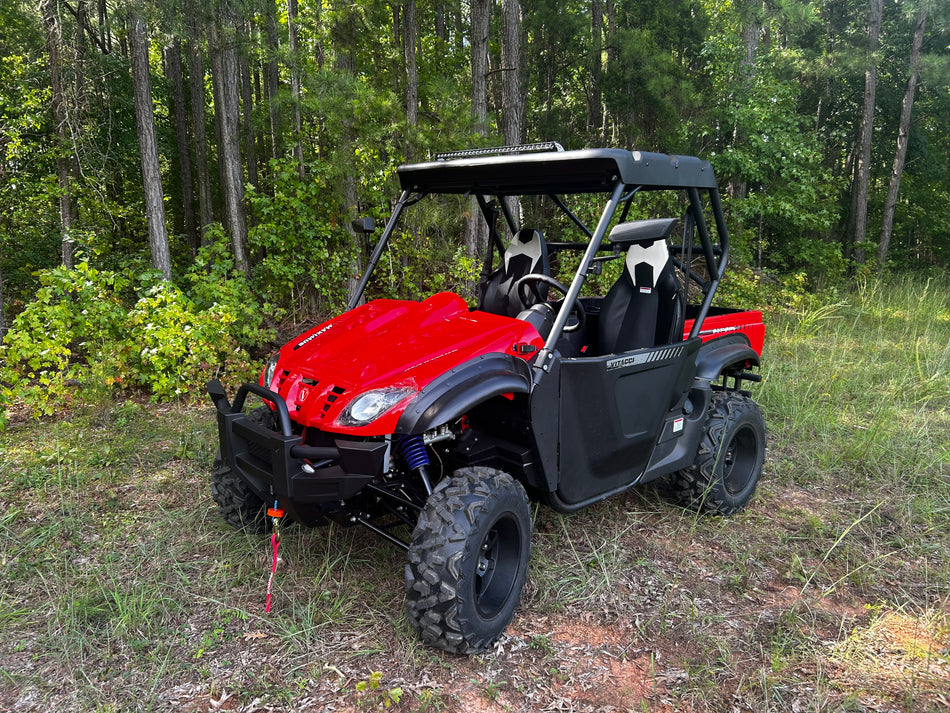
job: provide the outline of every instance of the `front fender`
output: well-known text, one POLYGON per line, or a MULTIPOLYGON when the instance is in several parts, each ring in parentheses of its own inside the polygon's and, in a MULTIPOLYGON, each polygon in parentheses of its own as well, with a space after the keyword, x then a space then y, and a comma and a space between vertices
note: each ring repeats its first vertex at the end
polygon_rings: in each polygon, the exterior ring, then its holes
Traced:
POLYGON ((475 406, 495 396, 508 393, 529 393, 531 389, 531 378, 530 369, 524 360, 511 355, 500 353, 490 353, 478 356, 452 369, 426 385, 408 405, 398 420, 395 433, 400 434, 420 433, 457 419, 475 406))
POLYGON ((743 333, 733 333, 705 342, 702 346, 697 357, 696 368, 696 378, 708 381, 713 381, 719 377, 726 368, 732 365, 742 363, 743 365, 756 366, 760 365, 760 357, 752 348, 748 339, 743 333))

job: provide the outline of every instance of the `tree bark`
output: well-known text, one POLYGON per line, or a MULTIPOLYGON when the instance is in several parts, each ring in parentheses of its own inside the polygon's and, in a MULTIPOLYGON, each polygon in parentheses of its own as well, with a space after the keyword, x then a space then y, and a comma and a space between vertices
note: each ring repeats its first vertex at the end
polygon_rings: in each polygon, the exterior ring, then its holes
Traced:
POLYGON ((298 10, 298 0, 287 0, 288 24, 288 37, 290 57, 291 90, 293 101, 294 136, 295 142, 294 152, 298 167, 298 175, 302 181, 305 177, 305 170, 302 143, 301 105, 302 91, 299 64, 298 32, 296 23, 298 10))
POLYGON ((883 212, 882 225, 877 252, 878 268, 883 269, 886 263, 893 230, 893 221, 907 152, 912 111, 918 82, 921 59, 921 52, 927 19, 927 6, 922 3, 916 19, 910 54, 909 74, 900 115, 896 150, 883 212))
POLYGON ((194 209, 194 188, 193 183, 183 77, 182 72, 180 44, 177 39, 165 48, 166 71, 172 88, 172 107, 174 117, 182 209, 183 228, 192 252, 196 250, 198 242, 196 219, 194 209))
POLYGON ((502 40, 501 44, 502 84, 502 131, 505 143, 510 146, 523 143, 523 118, 524 103, 521 91, 521 61, 520 4, 519 0, 502 0, 502 40))
MULTIPOLYGON (((591 0, 591 16, 592 44, 589 73, 590 79, 588 110, 588 131, 602 133, 603 127, 603 114, 601 84, 603 41, 603 9, 602 0, 591 0)), ((598 136, 597 139, 603 140, 603 136, 598 136)))
POLYGON ((259 190, 260 184, 257 168, 257 160, 255 128, 253 118, 253 107, 252 90, 249 61, 243 50, 238 56, 240 83, 240 94, 243 122, 243 131, 248 182, 253 186, 255 190, 259 190))
MULTIPOLYGON (((470 0, 471 37, 472 111, 476 133, 483 137, 487 137, 488 75, 488 51, 489 27, 491 0, 470 0)), ((466 252, 470 257, 477 257, 487 248, 488 238, 488 227, 482 217, 477 200, 473 196, 469 201, 469 208, 465 223, 463 239, 466 252)))
POLYGON ((487 135, 488 75, 488 53, 489 25, 491 0, 471 0, 471 57, 472 79, 472 110, 476 125, 476 132, 483 137, 487 135))
POLYGON ((405 97, 405 103, 407 123, 414 128, 418 122, 418 73, 416 51, 416 0, 406 0, 403 15, 403 30, 402 37, 407 79, 405 97))
POLYGON ((144 189, 146 215, 152 264, 167 280, 171 280, 171 266, 165 216, 158 150, 155 131, 146 31, 140 4, 132 7, 129 37, 136 121, 144 189))
POLYGON ((222 191, 224 199, 225 222, 230 234, 235 267, 246 275, 251 274, 247 258, 247 226, 240 144, 239 117, 239 78, 233 17, 229 8, 225 6, 211 27, 212 61, 212 71, 215 78, 215 107, 220 134, 219 161, 222 177, 222 191))
POLYGON ((4 298, 3 291, 3 286, 2 263, 0 263, 0 344, 2 342, 7 330, 4 298))
POLYGON ((878 49, 882 19, 883 0, 870 0, 868 19, 868 50, 865 74, 865 87, 851 198, 850 223, 851 246, 855 261, 859 264, 865 263, 865 252, 863 243, 866 239, 867 214, 870 178, 870 166, 876 96, 877 70, 876 53, 878 49))
MULTIPOLYGON (((524 144, 525 136, 523 119, 524 113, 524 97, 522 91, 521 26, 521 12, 519 0, 502 0, 502 33, 501 52, 502 86, 502 131, 505 144, 510 146, 524 144)), ((519 197, 509 197, 505 199, 513 216, 520 221, 521 206, 519 197)))
POLYGON ((436 3, 435 12, 435 35, 441 42, 446 43, 448 42, 448 35, 446 23, 445 3, 440 1, 436 3))
POLYGON ((104 54, 111 54, 112 50, 112 40, 110 24, 108 12, 107 0, 98 0, 97 8, 98 12, 98 18, 100 42, 100 46, 104 54))
POLYGON ((277 58, 279 51, 279 46, 277 29, 275 0, 265 0, 265 22, 266 50, 264 68, 265 89, 267 95, 270 130, 271 157, 277 159, 280 154, 279 144, 280 128, 280 123, 278 102, 279 76, 277 58))
MULTIPOLYGON (((357 71, 355 50, 356 42, 356 30, 353 0, 335 0, 334 7, 336 17, 331 28, 332 45, 336 51, 335 70, 348 75, 355 75, 357 71)), ((354 298, 362 268, 362 239, 346 220, 345 227, 350 239, 352 257, 347 278, 347 290, 348 302, 354 298)), ((355 177, 349 172, 344 181, 344 211, 349 211, 357 206, 357 194, 355 177)), ((352 156, 355 138, 353 124, 347 120, 342 127, 341 138, 341 148, 347 156, 352 156)))
POLYGON ((54 0, 43 0, 40 6, 46 37, 46 43, 49 60, 50 81, 52 94, 51 106, 58 146, 56 157, 57 176, 59 191, 59 210, 61 230, 61 257, 63 266, 71 269, 74 265, 74 247, 72 232, 76 217, 71 196, 70 171, 71 166, 67 125, 65 97, 62 74, 63 69, 61 52, 62 36, 61 26, 54 5, 54 0))
POLYGON ((195 169, 198 187, 199 221, 202 245, 206 244, 206 235, 208 227, 214 220, 210 179, 207 148, 205 84, 205 70, 199 40, 197 10, 193 1, 187 5, 189 13, 188 65, 193 137, 195 149, 195 169))

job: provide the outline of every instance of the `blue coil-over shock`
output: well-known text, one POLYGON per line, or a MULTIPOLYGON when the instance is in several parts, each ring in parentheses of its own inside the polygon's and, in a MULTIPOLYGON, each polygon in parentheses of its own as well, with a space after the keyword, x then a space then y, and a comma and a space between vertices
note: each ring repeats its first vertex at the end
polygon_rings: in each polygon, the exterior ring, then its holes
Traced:
POLYGON ((399 442, 399 447, 402 453, 404 459, 410 470, 417 472, 422 480, 428 495, 432 495, 432 489, 428 474, 428 469, 430 461, 422 436, 417 434, 403 435, 399 442))

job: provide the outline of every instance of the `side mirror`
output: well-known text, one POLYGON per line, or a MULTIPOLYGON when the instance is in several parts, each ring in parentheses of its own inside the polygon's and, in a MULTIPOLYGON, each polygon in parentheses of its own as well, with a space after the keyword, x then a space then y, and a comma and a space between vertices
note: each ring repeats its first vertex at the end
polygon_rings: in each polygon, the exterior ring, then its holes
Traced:
POLYGON ((351 225, 354 231, 358 233, 362 233, 367 236, 375 231, 375 223, 373 217, 363 217, 352 221, 351 225))

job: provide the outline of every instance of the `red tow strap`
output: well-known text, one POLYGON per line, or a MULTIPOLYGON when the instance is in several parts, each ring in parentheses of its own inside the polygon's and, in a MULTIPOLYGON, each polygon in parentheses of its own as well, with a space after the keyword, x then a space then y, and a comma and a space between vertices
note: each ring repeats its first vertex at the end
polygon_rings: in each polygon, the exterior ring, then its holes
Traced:
POLYGON ((272 550, 273 554, 271 571, 267 586, 266 598, 265 613, 269 613, 271 608, 272 586, 277 567, 279 561, 278 550, 280 539, 279 526, 280 520, 284 515, 284 511, 276 507, 277 503, 275 501, 275 507, 267 509, 267 515, 273 519, 273 532, 271 540, 272 550))

